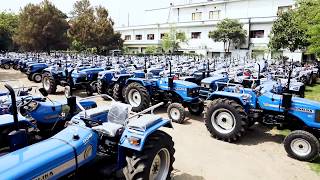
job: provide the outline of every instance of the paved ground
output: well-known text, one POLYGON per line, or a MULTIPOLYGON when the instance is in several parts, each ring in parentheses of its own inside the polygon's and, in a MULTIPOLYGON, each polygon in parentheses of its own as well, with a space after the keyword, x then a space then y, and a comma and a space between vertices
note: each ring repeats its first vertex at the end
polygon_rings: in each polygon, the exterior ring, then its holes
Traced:
MULTIPOLYGON (((173 179, 178 180, 235 180, 233 179, 244 180, 271 180, 319 180, 320 176, 313 172, 305 162, 300 162, 292 159, 287 156, 282 144, 283 139, 283 135, 277 135, 274 131, 255 125, 241 141, 236 144, 232 144, 219 141, 212 138, 205 127, 202 121, 202 117, 190 117, 184 125, 174 124, 174 129, 164 129, 172 136, 175 143, 176 152, 175 156, 176 160, 174 164, 174 174, 173 179)), ((15 79, 19 81, 11 81, 10 84, 19 85, 36 85, 41 86, 41 84, 30 83, 24 74, 12 70, 8 71, 0 69, 0 80, 15 79)), ((63 99, 63 95, 62 88, 57 91, 61 91, 60 95, 51 96, 52 99, 63 99)), ((167 117, 165 109, 159 109, 156 113, 161 115, 167 117)), ((98 104, 107 103, 99 99, 98 104)), ((0 88, 3 89, 2 84, 0 88)))

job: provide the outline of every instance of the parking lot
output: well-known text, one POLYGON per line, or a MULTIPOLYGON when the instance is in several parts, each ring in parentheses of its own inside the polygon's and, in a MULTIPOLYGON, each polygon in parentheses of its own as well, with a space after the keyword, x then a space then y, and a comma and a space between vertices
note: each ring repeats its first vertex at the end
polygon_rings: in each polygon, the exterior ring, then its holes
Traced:
MULTIPOLYGON (((296 179, 303 180, 314 180, 319 179, 319 175, 311 169, 308 163, 295 160, 287 156, 282 144, 284 137, 275 130, 270 130, 255 124, 243 139, 239 142, 235 144, 228 143, 216 140, 211 137, 200 117, 188 115, 188 119, 186 123, 182 124, 174 124, 174 129, 164 129, 172 136, 175 143, 175 149, 176 149, 173 175, 173 179, 180 180, 198 180, 203 179, 214 180, 244 179, 248 180, 263 179, 267 179, 280 180, 285 179, 292 180, 296 179)), ((17 80, 8 82, 16 86, 27 86, 34 85, 41 86, 41 84, 32 83, 27 79, 25 75, 17 71, 0 69, 0 80, 17 80)), ((55 100, 64 99, 62 87, 57 94, 49 97, 55 100)), ((156 113, 164 117, 167 117, 165 108, 156 110, 156 113)), ((101 105, 107 102, 97 97, 96 102, 101 105)), ((1 90, 4 88, 1 84, 1 90)))

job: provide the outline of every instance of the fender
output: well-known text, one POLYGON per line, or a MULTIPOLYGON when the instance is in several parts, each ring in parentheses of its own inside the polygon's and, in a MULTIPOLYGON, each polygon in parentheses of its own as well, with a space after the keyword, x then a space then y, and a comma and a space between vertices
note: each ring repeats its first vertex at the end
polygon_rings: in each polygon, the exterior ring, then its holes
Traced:
MULTIPOLYGON (((0 115, 0 127, 11 126, 13 127, 14 123, 14 120, 12 115, 8 114, 3 114, 5 115, 0 115)), ((19 124, 22 124, 28 127, 31 127, 36 128, 36 126, 27 119, 20 115, 18 117, 19 124)))
POLYGON ((150 85, 150 84, 146 82, 144 78, 130 78, 128 79, 126 84, 131 84, 129 83, 135 82, 139 83, 143 86, 145 87, 146 86, 150 85))
POLYGON ((243 95, 244 95, 246 94, 235 93, 223 91, 216 91, 214 92, 209 94, 209 98, 208 96, 207 100, 212 100, 220 98, 225 98, 234 100, 242 105, 242 106, 246 106, 247 104, 247 102, 243 100, 243 95))
POLYGON ((145 142, 149 136, 150 135, 161 127, 163 126, 166 127, 173 128, 171 121, 164 119, 161 118, 161 117, 157 117, 159 118, 155 121, 156 123, 151 126, 144 131, 145 132, 139 131, 133 131, 128 128, 126 128, 121 137, 120 141, 119 146, 122 147, 138 151, 142 151, 144 146, 145 142), (133 145, 129 143, 129 138, 132 138, 130 137, 138 138, 140 141, 139 145, 133 145))

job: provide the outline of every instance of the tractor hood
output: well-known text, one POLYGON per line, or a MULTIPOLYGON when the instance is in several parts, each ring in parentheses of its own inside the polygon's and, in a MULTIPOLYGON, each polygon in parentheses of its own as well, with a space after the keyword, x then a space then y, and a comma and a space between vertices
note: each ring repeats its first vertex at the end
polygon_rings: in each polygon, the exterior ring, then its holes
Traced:
POLYGON ((177 88, 195 88, 200 87, 196 84, 191 82, 180 80, 174 80, 174 87, 177 88))
POLYGON ((293 97, 292 100, 293 104, 296 106, 302 107, 307 109, 314 110, 320 110, 320 102, 315 101, 303 98, 295 97, 293 97))
POLYGON ((86 69, 79 71, 79 73, 92 74, 96 74, 102 71, 104 71, 104 69, 102 68, 90 68, 86 69))
POLYGON ((216 75, 212 77, 204 78, 201 82, 201 83, 208 84, 209 84, 213 83, 218 82, 224 81, 229 78, 224 75, 220 74, 219 74, 217 75, 216 75))

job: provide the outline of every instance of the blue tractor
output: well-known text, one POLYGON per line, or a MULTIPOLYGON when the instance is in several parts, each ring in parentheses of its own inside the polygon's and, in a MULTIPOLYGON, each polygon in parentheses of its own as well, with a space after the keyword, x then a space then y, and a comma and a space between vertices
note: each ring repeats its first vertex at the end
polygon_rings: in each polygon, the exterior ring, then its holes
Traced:
MULTIPOLYGON (((8 85, 5 85, 8 90, 9 90, 11 99, 10 104, 9 113, 4 114, 0 116, 0 142, 1 140, 0 149, 1 149, 15 145, 10 143, 10 131, 16 130, 23 129, 28 143, 31 144, 40 140, 46 139, 54 133, 62 130, 66 122, 72 118, 76 114, 81 111, 80 107, 87 109, 94 108, 98 105, 93 101, 80 101, 78 106, 76 103, 75 99, 71 97, 67 99, 67 102, 58 102, 50 100, 50 98, 48 102, 45 98, 34 97, 30 95, 16 97, 15 93, 12 87, 8 85), (16 105, 18 101, 18 106, 16 105)), ((45 89, 38 89, 45 97, 47 95, 45 89)))
POLYGON ((284 146, 289 156, 299 160, 307 161, 311 161, 319 156, 320 148, 319 138, 320 136, 320 103, 318 102, 297 97, 293 97, 288 88, 290 85, 290 76, 289 74, 288 87, 284 88, 281 84, 273 81, 266 82, 262 84, 254 89, 248 88, 244 88, 238 84, 230 84, 223 89, 209 93, 207 100, 207 106, 205 114, 205 125, 213 137, 224 141, 233 142, 238 140, 244 135, 248 128, 256 122, 270 126, 275 126, 282 129, 286 128, 293 131, 284 139, 284 146))
POLYGON ((132 75, 127 73, 124 71, 110 70, 106 70, 108 71, 103 71, 99 72, 98 76, 97 91, 100 94, 106 94, 110 95, 117 101, 121 101, 125 100, 123 98, 124 94, 123 92, 125 85, 126 82, 128 78, 132 77, 132 75))
POLYGON ((171 63, 170 66, 170 73, 169 77, 157 78, 153 78, 153 74, 145 72, 145 78, 138 78, 134 77, 128 79, 126 83, 125 94, 125 101, 132 106, 133 111, 139 112, 149 107, 151 103, 164 102, 166 103, 171 102, 167 109, 169 118, 173 120, 174 122, 183 123, 185 119, 185 107, 187 107, 190 113, 195 115, 199 115, 203 113, 204 106, 203 102, 199 99, 199 86, 196 84, 191 82, 179 80, 174 80, 171 74, 171 63))
POLYGON ((5 179, 54 179, 72 177, 76 178, 85 177, 94 179, 103 177, 99 172, 103 172, 103 175, 108 175, 122 170, 126 179, 154 179, 156 180, 169 179, 173 169, 174 155, 175 149, 171 136, 164 132, 158 129, 164 126, 173 128, 171 122, 156 115, 144 113, 151 111, 159 105, 155 106, 137 114, 129 116, 130 106, 123 104, 114 101, 111 106, 101 107, 89 110, 84 110, 80 113, 72 118, 67 124, 66 128, 51 137, 47 139, 32 145, 26 146, 25 130, 21 130, 17 126, 15 130, 9 133, 9 140, 11 153, 4 153, 0 154, 0 176, 5 179), (95 172, 89 174, 83 172, 87 169, 93 169, 95 172), (15 150, 17 146, 26 148, 15 150))
POLYGON ((33 82, 40 83, 42 80, 42 73, 44 69, 48 68, 48 64, 46 63, 33 63, 35 64, 31 64, 27 66, 27 70, 26 72, 27 78, 31 81, 35 81, 33 82))
POLYGON ((92 95, 97 89, 97 82, 98 74, 99 72, 105 70, 102 68, 80 67, 76 68, 76 71, 75 69, 70 67, 68 68, 67 66, 63 68, 60 63, 58 66, 53 66, 45 69, 44 68, 42 81, 43 87, 49 94, 53 94, 56 93, 57 87, 58 85, 63 87, 67 87, 65 92, 71 92, 74 90, 79 89, 85 89, 88 95, 92 95))

